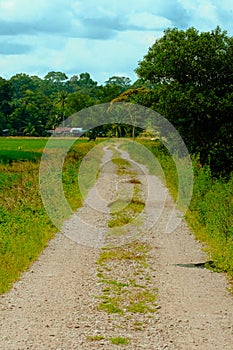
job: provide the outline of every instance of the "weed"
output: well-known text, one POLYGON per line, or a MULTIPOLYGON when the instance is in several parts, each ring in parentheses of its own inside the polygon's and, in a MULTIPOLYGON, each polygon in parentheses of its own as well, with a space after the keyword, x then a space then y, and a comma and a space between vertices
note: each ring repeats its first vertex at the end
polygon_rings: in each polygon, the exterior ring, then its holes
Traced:
POLYGON ((124 311, 119 306, 120 302, 120 298, 115 296, 116 297, 111 297, 104 295, 101 297, 102 301, 98 306, 99 310, 102 310, 110 314, 118 314, 123 315, 124 313, 124 311))
POLYGON ((129 203, 125 206, 124 207, 125 201, 121 200, 118 200, 110 204, 111 211, 112 215, 112 219, 109 220, 108 225, 111 228, 124 226, 134 221, 138 216, 144 209, 145 207, 145 203, 139 198, 138 197, 139 190, 137 186, 134 187, 134 192, 133 197, 129 203), (117 210, 120 209, 122 210, 117 210))
POLYGON ((87 338, 88 341, 100 341, 105 339, 105 337, 100 335, 92 335, 94 336, 89 335, 87 338))
POLYGON ((137 327, 137 325, 133 325, 132 328, 137 331, 143 331, 144 327, 143 329, 143 326, 138 325, 137 327))
POLYGON ((133 174, 132 170, 130 170, 131 165, 129 161, 125 159, 119 158, 113 158, 112 161, 116 166, 117 164, 117 173, 119 176, 128 174, 131 175, 133 174))
POLYGON ((146 256, 146 255, 150 250, 151 249, 149 245, 145 243, 143 243, 139 241, 134 241, 134 242, 117 247, 103 249, 99 256, 98 263, 100 265, 104 265, 107 261, 118 260, 118 261, 125 260, 138 261, 136 262, 142 263, 146 262, 147 257, 146 256))
POLYGON ((117 345, 128 345, 130 342, 131 341, 127 338, 119 337, 120 336, 116 337, 113 337, 109 339, 112 344, 117 345))
POLYGON ((129 312, 136 313, 144 313, 148 312, 152 313, 156 312, 155 306, 157 305, 155 303, 157 295, 157 290, 152 290, 146 289, 144 290, 134 290, 128 297, 128 304, 126 308, 129 312))

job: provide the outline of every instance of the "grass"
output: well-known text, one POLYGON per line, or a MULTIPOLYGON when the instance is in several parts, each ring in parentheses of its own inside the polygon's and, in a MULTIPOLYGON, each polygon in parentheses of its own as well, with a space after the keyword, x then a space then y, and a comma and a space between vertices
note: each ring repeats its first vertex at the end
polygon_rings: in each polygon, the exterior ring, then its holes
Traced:
POLYGON ((233 177, 227 182, 220 180, 213 180, 210 176, 209 170, 201 169, 196 176, 194 190, 194 195, 188 212, 186 216, 188 222, 195 234, 197 238, 203 242, 207 243, 206 250, 214 262, 217 271, 227 272, 232 279, 233 277, 233 177))
MULTIPOLYGON (((134 238, 134 240, 118 246, 114 244, 102 248, 97 262, 98 270, 98 277, 102 285, 102 292, 98 299, 100 300, 98 304, 98 310, 106 312, 108 314, 113 314, 125 319, 131 328, 137 331, 142 331, 142 325, 139 319, 143 316, 149 318, 151 314, 155 313, 157 309, 156 301, 157 297, 157 289, 152 286, 150 273, 151 273, 149 262, 151 247, 147 242, 134 238)), ((115 158, 112 160, 117 167, 116 171, 123 179, 126 175, 130 184, 134 186, 133 197, 130 202, 125 208, 121 209, 125 201, 117 200, 110 205, 112 219, 108 222, 110 227, 115 227, 111 231, 111 235, 115 237, 119 236, 119 229, 122 234, 127 234, 127 229, 123 230, 124 226, 120 229, 119 228, 123 221, 121 217, 125 217, 124 223, 128 223, 139 214, 144 208, 144 204, 141 199, 141 184, 131 166, 130 162, 123 159, 115 158)), ((129 345, 129 338, 115 337, 110 339, 112 344, 121 345, 129 345)), ((140 224, 136 230, 140 231, 140 224)))
MULTIPOLYGON (((39 182, 39 157, 34 161, 22 161, 19 156, 17 161, 8 162, 8 164, 0 164, 0 229, 1 233, 0 238, 0 293, 6 292, 19 277, 24 270, 34 261, 57 231, 57 227, 54 227, 44 208, 40 195, 39 182)), ((63 186, 66 197, 73 210, 82 205, 82 197, 78 185, 78 179, 77 174, 81 160, 84 156, 95 144, 82 141, 76 142, 66 158, 63 169, 63 186)), ((6 139, 0 138, 0 145, 11 151, 17 152, 21 154, 22 150, 13 150, 20 143, 29 152, 38 152, 39 155, 44 150, 40 148, 45 145, 46 139, 6 139)), ((60 140, 55 140, 54 145, 54 151, 58 147, 60 140)))
POLYGON ((123 260, 127 260, 136 261, 144 264, 146 261, 146 255, 150 250, 150 246, 147 244, 139 241, 135 241, 121 246, 115 247, 111 247, 103 248, 98 259, 97 264, 102 265, 103 265, 109 261, 115 260, 119 261, 123 260))
POLYGON ((38 165, 28 162, 21 164, 16 163, 9 166, 0 166, 1 176, 0 199, 1 197, 0 214, 0 228, 1 232, 0 243, 0 293, 5 292, 18 277, 22 271, 26 269, 46 245, 47 241, 54 235, 55 229, 52 225, 44 209, 40 199, 38 188, 38 165))
POLYGON ((143 323, 139 321, 135 321, 137 322, 133 322, 133 328, 136 330, 142 331, 143 329, 144 323, 143 323))
POLYGON ((74 145, 77 144, 80 146, 82 144, 87 144, 86 140, 77 139, 77 141, 68 139, 60 138, 41 138, 19 137, 0 137, 0 163, 4 163, 8 164, 17 161, 21 161, 21 160, 25 161, 29 160, 30 161, 37 161, 41 156, 49 139, 49 145, 50 149, 54 150, 58 149, 65 148, 70 144, 74 142, 74 145))
POLYGON ((137 290, 131 293, 129 297, 129 303, 127 307, 127 310, 132 313, 144 313, 148 312, 152 313, 156 312, 156 308, 153 306, 156 306, 157 290, 153 290, 151 291, 147 288, 148 289, 141 290, 137 290))
POLYGON ((128 345, 130 342, 131 341, 127 338, 121 337, 117 336, 119 337, 114 337, 110 338, 110 342, 115 345, 128 345))
MULTIPOLYGON (((115 345, 128 345, 130 342, 129 338, 121 337, 117 336, 119 337, 110 337, 109 339, 110 343, 114 344, 115 345)), ((87 340, 91 342, 96 342, 104 340, 107 338, 101 335, 91 335, 87 337, 87 340)))
POLYGON ((119 176, 127 174, 132 174, 132 170, 130 170, 131 165, 129 161, 125 159, 119 158, 113 158, 112 161, 117 167, 117 173, 119 176))
POLYGON ((127 182, 133 185, 133 195, 131 199, 128 204, 126 198, 125 200, 121 198, 113 202, 109 205, 112 216, 111 220, 109 220, 108 224, 109 228, 113 228, 120 227, 124 226, 132 222, 134 222, 139 215, 144 209, 145 205, 144 201, 140 198, 140 187, 141 183, 136 177, 135 171, 131 168, 131 164, 128 160, 120 158, 113 158, 112 161, 117 167, 116 171, 119 176, 125 176, 129 174, 130 178, 127 182))
POLYGON ((16 138, 0 137, 0 163, 5 164, 10 164, 16 161, 31 161, 35 162, 39 160, 42 154, 42 151, 48 139, 42 138, 34 139, 16 138))
POLYGON ((105 339, 105 337, 100 335, 95 335, 91 336, 88 336, 87 339, 89 341, 100 341, 105 339))
POLYGON ((192 181, 192 177, 189 160, 176 157, 171 157, 166 148, 158 141, 153 141, 142 139, 137 142, 126 142, 122 144, 122 148, 127 150, 132 158, 136 161, 140 162, 146 166, 150 174, 158 176, 164 184, 169 190, 171 194, 176 202, 178 209, 183 210, 187 208, 191 194, 192 187, 191 185, 192 181), (179 175, 177 169, 179 169, 179 175))
MULTIPOLYGON (((214 179, 208 166, 200 167, 197 160, 193 158, 194 182, 194 186, 192 198, 188 211, 186 213, 186 219, 196 238, 207 245, 205 249, 211 260, 213 260, 216 267, 214 271, 222 272, 226 272, 231 280, 233 279, 233 174, 227 182, 223 179, 214 179)), ((141 141, 157 158, 161 164, 166 178, 166 182, 172 196, 176 200, 178 191, 178 180, 177 173, 174 162, 164 148, 158 142, 146 141, 141 141)), ((184 162, 182 171, 184 183, 185 182, 186 166, 184 162)))
POLYGON ((127 151, 130 155, 133 160, 144 165, 148 168, 150 174, 155 174, 161 176, 162 179, 163 177, 163 172, 157 158, 153 152, 154 149, 158 149, 158 143, 156 143, 156 147, 154 148, 155 143, 149 143, 145 141, 141 141, 139 138, 138 142, 126 141, 122 142, 121 147, 122 149, 127 151))
MULTIPOLYGON (((90 189, 95 183, 98 177, 99 173, 99 165, 101 161, 103 154, 103 146, 101 143, 97 145, 94 143, 90 143, 91 145, 95 145, 95 147, 88 152, 88 156, 87 154, 82 161, 81 167, 79 169, 78 180, 79 178, 79 183, 80 191, 85 198, 90 189)), ((79 158, 79 155, 75 155, 75 157, 79 158)), ((86 143, 84 144, 85 146, 83 147, 86 147, 86 143)), ((79 151, 79 148, 77 148, 76 153, 78 149, 79 151)), ((74 149, 73 152, 75 151, 74 149)))
POLYGON ((44 149, 45 145, 48 140, 48 138, 36 138, 16 137, 0 137, 0 150, 17 151, 21 151, 38 152, 44 149))
POLYGON ((41 156, 41 154, 37 152, 24 151, 6 150, 0 150, 0 163, 6 164, 10 164, 14 161, 27 161, 36 162, 41 156))
POLYGON ((105 311, 109 314, 118 314, 123 315, 124 313, 123 309, 118 306, 120 303, 120 298, 116 296, 112 297, 105 295, 101 297, 102 301, 99 305, 99 310, 101 310, 105 311))

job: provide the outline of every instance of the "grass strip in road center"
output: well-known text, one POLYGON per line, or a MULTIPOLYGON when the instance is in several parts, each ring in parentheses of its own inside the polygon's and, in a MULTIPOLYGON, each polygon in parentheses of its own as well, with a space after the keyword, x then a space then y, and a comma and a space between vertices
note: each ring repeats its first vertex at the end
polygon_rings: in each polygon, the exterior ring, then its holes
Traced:
MULTIPOLYGON (((105 339, 114 344, 125 345, 129 344, 130 340, 123 330, 128 329, 132 329, 136 332, 144 330, 146 325, 150 323, 150 320, 158 309, 156 302, 157 296, 157 290, 154 286, 153 280, 154 272, 149 263, 151 247, 149 243, 140 236, 124 244, 118 245, 108 245, 103 248, 97 261, 98 271, 97 275, 100 281, 102 288, 101 296, 98 296, 98 311, 105 312, 109 315, 115 316, 118 320, 118 328, 122 329, 120 336, 123 342, 116 340, 112 341, 115 337, 105 335, 105 339)), ((134 186, 133 195, 131 201, 124 209, 117 211, 117 205, 123 204, 116 201, 110 205, 112 218, 109 222, 109 227, 118 227, 118 230, 112 230, 111 236, 116 232, 118 237, 122 224, 132 222, 143 209, 145 205, 141 196, 142 187, 141 183, 137 178, 136 174, 129 161, 119 158, 114 158, 113 163, 117 166, 116 172, 124 181, 127 176, 128 183, 134 186)), ((136 227, 139 232, 141 228, 137 223, 136 227)))

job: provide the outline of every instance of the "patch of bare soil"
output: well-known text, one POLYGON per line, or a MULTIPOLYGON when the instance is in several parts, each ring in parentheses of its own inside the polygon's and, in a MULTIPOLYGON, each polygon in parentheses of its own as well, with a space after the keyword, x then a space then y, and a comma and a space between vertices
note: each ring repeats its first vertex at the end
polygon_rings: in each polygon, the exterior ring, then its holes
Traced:
MULTIPOLYGON (((109 211, 109 204, 116 200, 120 180, 111 161, 111 151, 105 150, 105 156, 96 185, 90 192, 82 208, 75 213, 64 225, 63 234, 59 233, 49 244, 40 257, 13 287, 11 291, 0 297, 0 349, 5 350, 48 349, 65 350, 116 349, 123 348, 131 350, 147 349, 154 350, 170 349, 183 350, 214 350, 233 350, 233 297, 226 291, 227 283, 224 275, 215 273, 205 268, 189 267, 191 263, 197 263, 209 260, 203 252, 199 243, 193 237, 184 220, 172 234, 165 233, 168 220, 174 204, 167 190, 155 176, 145 175, 146 170, 139 172, 137 176, 146 194, 148 183, 150 187, 146 208, 142 216, 141 233, 136 239, 151 246, 145 269, 150 278, 151 288, 158 288, 157 311, 151 314, 144 313, 138 314, 128 313, 124 315, 107 313, 98 309, 99 299, 103 286, 97 275, 97 263, 103 244, 109 244, 105 235, 108 231, 109 211), (131 340, 127 345, 113 344, 110 339, 119 337, 131 340), (159 221, 154 219, 159 216, 159 221)), ((124 273, 133 273, 135 264, 124 264, 124 273)), ((127 239, 135 239, 136 230, 127 239)), ((128 182, 123 180, 124 186, 128 182)), ((177 211, 177 216, 182 214, 177 211)), ((121 274, 116 270, 116 274, 121 274)))

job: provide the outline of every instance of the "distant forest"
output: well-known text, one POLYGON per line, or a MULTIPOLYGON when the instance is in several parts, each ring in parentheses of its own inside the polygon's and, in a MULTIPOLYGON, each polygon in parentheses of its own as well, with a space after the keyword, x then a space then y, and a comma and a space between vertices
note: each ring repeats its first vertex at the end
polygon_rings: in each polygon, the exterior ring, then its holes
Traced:
POLYGON ((97 104, 109 102, 131 87, 131 79, 124 77, 111 77, 104 85, 100 85, 92 79, 89 73, 83 73, 72 76, 69 80, 66 73, 50 71, 43 79, 36 76, 30 76, 24 73, 14 75, 8 81, 0 77, 0 131, 1 135, 44 136, 48 136, 48 130, 53 130, 61 124, 63 120, 75 113, 83 109, 97 104))
POLYGON ((199 158, 200 164, 209 165, 216 176, 228 176, 233 169, 233 38, 228 35, 218 27, 211 32, 199 32, 194 27, 186 30, 170 29, 165 30, 163 37, 157 39, 146 55, 142 59, 135 70, 139 79, 133 83, 128 77, 112 76, 103 85, 99 85, 87 72, 75 75, 69 79, 65 73, 51 71, 43 79, 36 76, 30 76, 26 74, 16 74, 8 80, 0 78, 0 135, 48 136, 48 130, 53 130, 62 123, 64 119, 85 108, 98 104, 117 101, 136 103, 155 110, 167 118, 176 128, 184 140, 191 154, 199 158))

